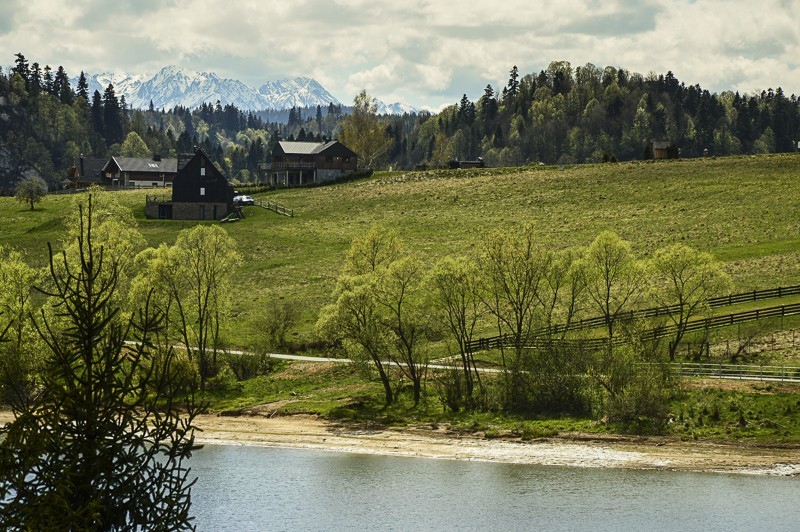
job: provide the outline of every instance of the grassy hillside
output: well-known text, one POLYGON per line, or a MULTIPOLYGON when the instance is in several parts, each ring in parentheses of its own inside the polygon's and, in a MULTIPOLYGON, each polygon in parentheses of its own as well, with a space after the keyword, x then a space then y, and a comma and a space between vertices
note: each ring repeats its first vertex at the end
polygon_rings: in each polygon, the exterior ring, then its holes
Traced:
MULTIPOLYGON (((279 191, 260 196, 295 209, 294 219, 255 207, 246 208, 247 219, 225 226, 244 253, 245 264, 235 275, 237 306, 228 334, 231 344, 246 346, 256 341, 259 320, 270 297, 302 301, 304 312, 300 335, 308 332, 321 305, 326 304, 350 240, 376 223, 397 229, 410 249, 420 251, 432 261, 448 254, 464 254, 479 250, 484 235, 496 229, 533 221, 542 238, 558 248, 587 244, 602 230, 611 229, 632 242, 636 250, 646 255, 663 245, 679 241, 712 253, 725 262, 739 290, 800 283, 800 154, 658 162, 554 167, 381 173, 366 181, 320 188, 279 191)), ((31 261, 42 266, 46 260, 46 241, 58 242, 63 232, 62 219, 73 199, 68 196, 49 196, 33 211, 9 198, 0 198, 1 241, 27 250, 31 261)), ((132 207, 140 221, 140 228, 151 245, 174 241, 178 231, 196 222, 144 220, 144 191, 120 192, 121 200, 132 207)))

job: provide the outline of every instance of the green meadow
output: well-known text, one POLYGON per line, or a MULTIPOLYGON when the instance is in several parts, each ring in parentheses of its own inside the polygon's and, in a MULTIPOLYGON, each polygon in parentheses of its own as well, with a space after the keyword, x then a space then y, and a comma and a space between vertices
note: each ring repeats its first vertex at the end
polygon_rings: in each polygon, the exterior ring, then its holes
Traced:
MULTIPOLYGON (((234 319, 227 324, 228 343, 245 348, 258 340, 259 323, 271 298, 296 301, 304 311, 294 339, 308 339, 319 308, 328 301, 350 241, 376 224, 397 229, 408 249, 416 251, 432 262, 443 256, 476 253, 489 232, 532 221, 544 241, 556 248, 587 245, 604 229, 616 231, 644 257, 665 244, 680 242, 710 252, 724 262, 739 291, 800 283, 800 154, 572 166, 378 173, 368 180, 317 188, 281 190, 255 196, 293 208, 295 217, 285 217, 256 206, 245 208, 246 219, 225 225, 244 255, 244 265, 234 273, 234 319)), ((46 265, 48 240, 57 248, 64 231, 62 220, 74 201, 73 195, 49 195, 33 211, 11 198, 0 198, 0 214, 3 218, 2 242, 26 250, 32 264, 46 265)), ((172 243, 179 231, 197 222, 149 220, 144 218, 145 195, 153 191, 118 192, 121 201, 131 207, 149 244, 172 243)))
MULTIPOLYGON (((532 221, 543 240, 556 249, 587 245, 604 229, 616 230, 642 257, 669 243, 682 242, 719 257, 735 282, 735 292, 800 283, 800 154, 640 163, 416 172, 381 172, 365 180, 318 188, 280 190, 255 196, 294 209, 294 217, 285 217, 257 206, 245 207, 245 219, 224 225, 245 258, 242 267, 234 272, 233 315, 226 323, 224 333, 228 346, 246 348, 258 344, 262 320, 273 298, 299 303, 303 314, 289 340, 297 345, 313 340, 313 326, 320 308, 328 302, 350 241, 376 224, 396 229, 408 250, 418 252, 432 263, 443 256, 478 253, 487 233, 532 221)), ((335 417, 393 424, 411 422, 435 423, 444 419, 463 430, 535 437, 571 431, 607 431, 615 429, 588 419, 526 419, 489 413, 444 415, 433 388, 428 391, 429 400, 413 408, 404 396, 388 410, 382 408, 380 386, 365 379, 355 367, 325 364, 277 364, 273 374, 238 383, 229 380, 209 393, 212 410, 240 413, 269 402, 282 413, 306 412, 335 417)), ((795 411, 800 399, 795 386, 754 385, 733 391, 708 391, 709 381, 702 385, 687 386, 671 407, 675 417, 669 433, 682 437, 749 438, 794 442, 800 440, 795 411)), ((70 195, 49 195, 33 210, 9 197, 0 198, 1 242, 25 250, 30 264, 45 266, 48 241, 58 250, 64 234, 63 219, 79 197, 70 195)), ((759 341, 774 344, 755 363, 800 365, 800 317, 713 331, 709 339, 716 348, 737 348, 735 337, 761 337, 759 341)), ((132 209, 149 246, 174 242, 179 231, 198 222, 150 220, 144 218, 145 191, 117 192, 121 202, 132 209)), ((798 302, 796 298, 739 305, 734 310, 798 302)))

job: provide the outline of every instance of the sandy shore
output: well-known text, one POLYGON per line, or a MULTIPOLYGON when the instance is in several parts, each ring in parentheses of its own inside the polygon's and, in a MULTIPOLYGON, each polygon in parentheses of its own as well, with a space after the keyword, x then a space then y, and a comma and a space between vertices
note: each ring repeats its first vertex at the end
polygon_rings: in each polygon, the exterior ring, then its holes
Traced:
POLYGON ((746 444, 694 443, 665 438, 598 437, 593 435, 570 435, 551 439, 526 442, 483 438, 453 434, 445 428, 368 429, 362 426, 330 422, 309 416, 274 417, 254 416, 228 417, 205 415, 198 418, 197 425, 204 430, 197 434, 197 443, 288 447, 332 451, 430 458, 583 467, 617 467, 621 468, 755 474, 789 476, 800 475, 800 447, 756 446, 746 444))
MULTIPOLYGON (((198 444, 248 445, 299 448, 316 450, 429 458, 580 467, 600 467, 792 476, 800 476, 800 446, 778 446, 697 442, 684 442, 669 438, 645 438, 587 435, 564 435, 556 438, 524 442, 510 439, 491 439, 455 434, 444 427, 369 428, 359 425, 332 422, 309 416, 272 417, 262 416, 218 416, 209 414, 198 417, 196 424, 203 431, 196 434, 198 444)), ((13 416, 8 411, 0 411, 0 425, 11 421, 13 416)))

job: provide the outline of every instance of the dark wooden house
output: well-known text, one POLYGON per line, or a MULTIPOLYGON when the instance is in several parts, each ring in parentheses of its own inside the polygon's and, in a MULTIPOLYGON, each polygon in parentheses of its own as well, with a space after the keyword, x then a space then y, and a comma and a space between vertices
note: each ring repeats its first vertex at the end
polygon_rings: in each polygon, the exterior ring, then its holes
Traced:
POLYGON ((269 166, 271 184, 287 186, 333 181, 339 178, 355 172, 357 168, 357 154, 338 141, 316 142, 279 141, 272 153, 272 161, 269 166))
POLYGON ((68 176, 64 183, 65 188, 84 188, 93 185, 105 185, 110 184, 110 181, 104 178, 103 171, 110 159, 100 159, 84 157, 82 154, 79 159, 73 163, 69 171, 68 176))
POLYGON ((231 207, 234 194, 234 189, 227 179, 202 150, 196 148, 194 154, 181 154, 177 160, 178 171, 173 181, 171 200, 147 197, 146 214, 147 218, 194 220, 217 220, 223 218, 231 207))
POLYGON ((178 160, 174 158, 162 158, 156 154, 149 158, 113 157, 106 163, 102 171, 103 177, 108 185, 124 187, 164 187, 171 186, 178 170, 178 160))

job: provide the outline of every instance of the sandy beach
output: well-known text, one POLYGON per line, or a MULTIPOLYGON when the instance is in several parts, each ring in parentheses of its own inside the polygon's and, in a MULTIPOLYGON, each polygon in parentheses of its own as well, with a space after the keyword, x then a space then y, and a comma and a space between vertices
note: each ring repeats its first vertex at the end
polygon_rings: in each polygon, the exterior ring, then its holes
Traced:
MULTIPOLYGON (((196 436, 197 444, 251 445, 426 458, 582 467, 598 467, 790 476, 800 476, 800 446, 769 445, 746 443, 687 442, 665 437, 635 437, 604 435, 566 434, 557 437, 523 442, 517 439, 488 439, 473 435, 456 434, 443 425, 436 427, 371 428, 361 425, 328 421, 312 416, 222 416, 207 414, 197 417, 196 426, 201 429, 196 436)), ((9 411, 0 411, 0 425, 14 419, 9 411)))
POLYGON ((287 447, 331 451, 429 458, 582 467, 600 467, 792 476, 800 474, 800 447, 698 442, 684 442, 668 438, 646 438, 571 434, 552 438, 525 442, 509 439, 489 439, 452 433, 445 427, 367 428, 363 426, 332 422, 309 416, 272 417, 258 416, 227 417, 204 414, 197 419, 197 425, 204 430, 196 435, 197 443, 287 447))

